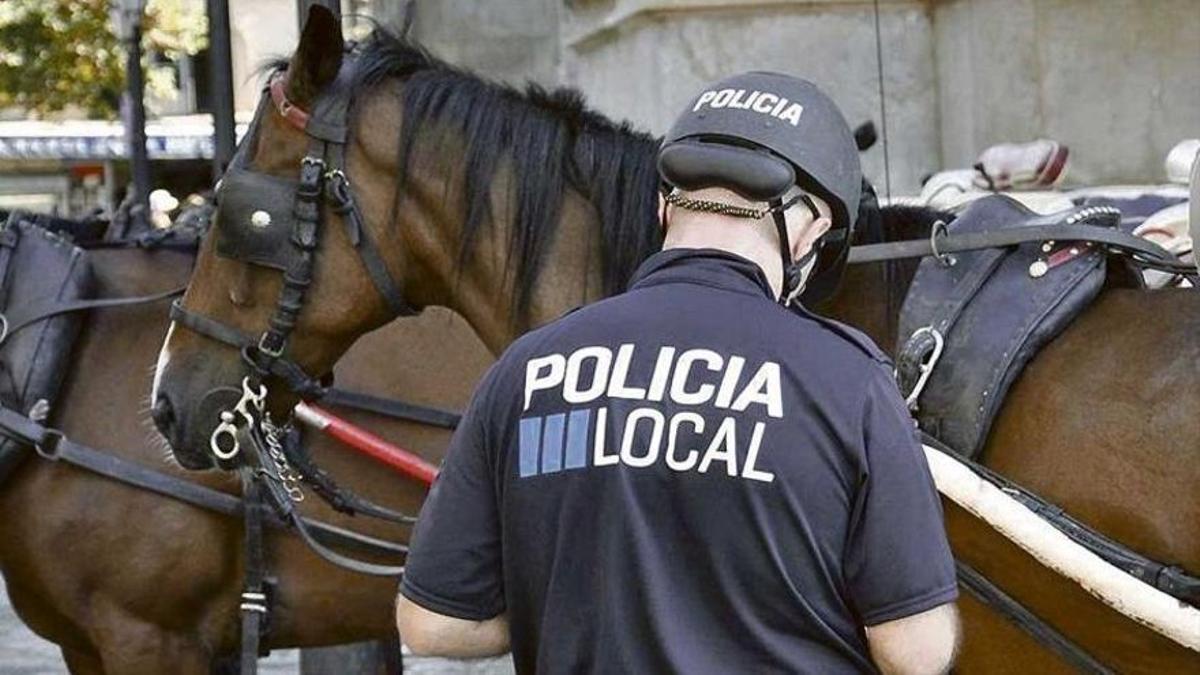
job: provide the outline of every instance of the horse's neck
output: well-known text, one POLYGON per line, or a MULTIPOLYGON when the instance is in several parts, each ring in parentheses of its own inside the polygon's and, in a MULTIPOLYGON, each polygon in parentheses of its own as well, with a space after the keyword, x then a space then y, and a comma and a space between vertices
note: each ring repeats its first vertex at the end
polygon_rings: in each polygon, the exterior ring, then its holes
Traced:
POLYGON ((449 206, 428 209, 419 226, 407 239, 406 248, 415 259, 410 271, 411 286, 422 303, 446 306, 464 317, 490 351, 498 354, 520 334, 549 322, 571 309, 601 297, 599 235, 595 212, 581 195, 569 189, 563 196, 562 212, 527 303, 527 311, 521 312, 515 292, 517 260, 524 252, 511 250, 512 228, 519 226, 512 219, 513 209, 502 203, 495 204, 492 211, 496 215, 482 230, 471 244, 467 256, 462 257, 462 233, 458 221, 462 216, 449 206))

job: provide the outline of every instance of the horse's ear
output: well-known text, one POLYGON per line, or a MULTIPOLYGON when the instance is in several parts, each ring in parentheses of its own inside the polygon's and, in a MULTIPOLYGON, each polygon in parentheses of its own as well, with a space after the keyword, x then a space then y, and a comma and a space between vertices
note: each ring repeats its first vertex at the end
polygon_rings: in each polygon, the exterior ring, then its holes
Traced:
POLYGON ((327 7, 315 3, 310 6, 297 49, 290 61, 288 72, 288 94, 290 99, 298 105, 304 105, 312 101, 337 75, 343 58, 344 44, 340 22, 336 15, 327 7))

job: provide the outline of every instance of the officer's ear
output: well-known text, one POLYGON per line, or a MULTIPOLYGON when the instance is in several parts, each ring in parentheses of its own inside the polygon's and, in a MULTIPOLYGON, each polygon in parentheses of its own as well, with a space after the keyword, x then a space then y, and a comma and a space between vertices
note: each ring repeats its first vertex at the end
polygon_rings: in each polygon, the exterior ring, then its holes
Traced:
POLYGON ((819 239, 832 227, 831 208, 821 197, 809 194, 803 202, 798 203, 792 208, 787 213, 793 260, 806 256, 819 239))
POLYGON ((794 261, 808 254, 815 244, 832 226, 832 219, 826 216, 822 216, 805 227, 802 227, 798 235, 792 238, 792 257, 794 261))

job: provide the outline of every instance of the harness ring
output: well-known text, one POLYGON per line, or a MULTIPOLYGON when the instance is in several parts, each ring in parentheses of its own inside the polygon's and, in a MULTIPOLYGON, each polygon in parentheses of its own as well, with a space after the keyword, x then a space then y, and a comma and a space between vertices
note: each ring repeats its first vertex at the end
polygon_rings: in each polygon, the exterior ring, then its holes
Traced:
POLYGON ((931 230, 929 242, 932 254, 943 267, 951 267, 958 261, 953 255, 941 253, 938 249, 938 244, 937 242, 939 234, 944 236, 948 235, 947 225, 943 220, 938 220, 933 223, 931 230))

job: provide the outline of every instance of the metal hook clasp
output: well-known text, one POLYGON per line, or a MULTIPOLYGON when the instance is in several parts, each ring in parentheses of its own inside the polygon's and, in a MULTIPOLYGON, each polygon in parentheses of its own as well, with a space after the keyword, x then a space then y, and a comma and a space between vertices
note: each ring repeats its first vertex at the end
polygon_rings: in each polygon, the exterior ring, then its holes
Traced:
POLYGON ((933 255, 943 267, 951 267, 956 264, 957 260, 953 255, 941 253, 938 248, 938 238, 939 234, 943 236, 948 235, 947 225, 943 220, 938 220, 933 223, 930 233, 930 247, 933 255))
POLYGON ((238 439, 239 421, 251 426, 256 423, 256 415, 261 414, 264 408, 267 391, 265 385, 259 384, 256 390, 251 387, 249 376, 242 378, 242 396, 232 410, 225 410, 220 413, 220 422, 214 430, 210 438, 210 451, 219 459, 228 461, 240 453, 240 443, 238 439), (230 441, 223 446, 221 441, 226 435, 230 441), (254 409, 249 409, 252 404, 254 409), (237 419, 240 414, 241 420, 237 419))
POLYGON ((931 326, 925 326, 915 331, 909 339, 910 342, 926 334, 930 335, 934 341, 933 349, 919 365, 920 374, 915 385, 905 400, 907 406, 912 412, 917 410, 919 397, 927 383, 944 350, 944 338, 940 332, 931 326))

